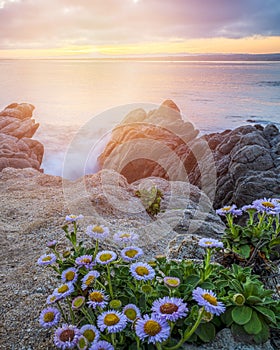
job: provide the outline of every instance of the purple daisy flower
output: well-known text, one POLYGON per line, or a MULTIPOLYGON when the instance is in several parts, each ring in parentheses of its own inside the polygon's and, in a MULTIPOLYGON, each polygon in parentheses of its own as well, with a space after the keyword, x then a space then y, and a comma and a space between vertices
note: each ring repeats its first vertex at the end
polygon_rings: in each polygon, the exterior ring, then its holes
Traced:
POLYGON ((244 205, 242 208, 243 211, 254 211, 255 213, 256 209, 255 206, 251 204, 252 205, 244 205))
POLYGON ((86 234, 90 237, 96 240, 102 241, 106 239, 108 237, 110 232, 109 228, 102 225, 89 225, 86 230, 86 234))
POLYGON ((78 350, 84 350, 88 349, 88 341, 82 334, 79 338, 77 345, 78 350))
POLYGON ((53 304, 58 301, 62 299, 62 298, 56 295, 52 294, 48 296, 46 302, 48 305, 53 304))
POLYGON ((142 249, 138 247, 134 246, 130 246, 123 249, 122 248, 121 255, 122 259, 127 262, 130 262, 135 260, 142 256, 144 254, 142 249))
POLYGON ((91 255, 83 255, 77 258, 76 258, 75 262, 78 266, 79 268, 84 267, 87 269, 88 269, 92 268, 95 264, 91 255))
POLYGON ((144 315, 142 319, 138 319, 135 326, 135 330, 138 337, 142 340, 143 340, 147 339, 148 343, 160 343, 166 340, 167 340, 170 335, 170 327, 166 320, 162 319, 159 317, 155 315, 150 316, 148 315, 144 315))
POLYGON ((97 324, 100 330, 103 331, 106 329, 109 333, 115 333, 120 332, 125 328, 127 323, 127 319, 125 315, 122 313, 118 311, 113 310, 109 310, 104 312, 97 317, 97 324))
POLYGON ((134 322, 136 319, 141 317, 140 309, 134 304, 127 304, 123 309, 123 313, 126 317, 128 322, 134 322))
POLYGON ((84 216, 80 214, 81 215, 77 215, 69 214, 71 215, 67 215, 65 219, 67 222, 71 222, 72 223, 84 218, 84 216))
POLYGON ((71 325, 63 324, 63 326, 59 328, 55 331, 54 338, 54 343, 58 348, 63 350, 68 349, 73 349, 78 343, 79 338, 81 334, 80 333, 79 329, 75 326, 71 325))
POLYGON ((95 279, 99 277, 100 275, 100 273, 98 271, 94 270, 92 271, 91 271, 84 276, 82 280, 82 290, 84 290, 88 288, 94 283, 95 279))
POLYGON ((101 264, 104 265, 108 264, 113 261, 117 259, 117 254, 115 252, 107 250, 104 250, 100 252, 96 255, 96 262, 101 264))
POLYGON ((264 199, 255 200, 252 204, 256 209, 258 212, 265 213, 263 212, 267 213, 271 212, 278 213, 280 212, 280 205, 274 200, 270 198, 262 198, 264 199))
POLYGON ((74 292, 75 289, 73 284, 69 282, 67 283, 65 283, 56 288, 53 293, 54 295, 61 299, 66 297, 70 295, 74 292))
POLYGON ((37 264, 41 266, 50 265, 56 262, 56 258, 55 254, 51 253, 49 254, 44 254, 37 260, 37 264))
POLYGON ((234 216, 238 216, 242 215, 242 210, 238 209, 235 209, 238 207, 235 205, 231 205, 233 206, 226 206, 217 210, 216 211, 217 214, 221 216, 227 216, 225 215, 230 214, 234 216))
POLYGON ((198 244, 200 247, 207 248, 223 248, 223 243, 215 239, 207 238, 203 238, 199 240, 198 244))
POLYGON ((41 326, 45 328, 49 328, 54 326, 58 324, 60 320, 61 315, 58 309, 51 307, 50 307, 43 310, 42 311, 39 318, 39 322, 41 326))
POLYGON ((88 300, 87 304, 94 309, 98 307, 102 309, 105 308, 108 303, 108 296, 101 290, 93 290, 89 293, 88 297, 89 301, 88 300))
POLYGON ((99 331, 95 326, 90 324, 86 324, 80 328, 80 333, 87 339, 88 343, 93 343, 98 341, 100 336, 100 332, 99 331))
POLYGON ((99 341, 92 345, 89 349, 90 350, 114 350, 114 348, 112 344, 106 341, 102 340, 100 341, 99 341))
POLYGON ((139 235, 132 232, 131 232, 120 231, 115 234, 114 234, 113 238, 117 243, 124 244, 130 244, 134 243, 139 239, 139 235))
POLYGON ((165 319, 166 320, 174 322, 181 318, 185 317, 186 316, 188 311, 187 304, 182 301, 184 300, 180 298, 170 297, 164 297, 162 298, 154 301, 151 309, 155 313, 161 318, 165 319))
POLYGON ((56 240, 52 240, 52 241, 47 242, 46 246, 49 248, 54 249, 58 243, 56 240))
POLYGON ((153 279, 155 276, 155 272, 153 268, 148 264, 143 262, 136 262, 138 263, 133 263, 130 267, 130 271, 133 277, 138 280, 144 280, 144 281, 153 279))
POLYGON ((221 302, 218 302, 216 295, 213 291, 207 290, 205 290, 199 287, 197 287, 193 292, 192 294, 194 299, 198 304, 199 305, 204 307, 206 311, 218 316, 223 313, 226 309, 225 305, 221 302))
POLYGON ((68 282, 75 283, 77 281, 78 277, 78 270, 75 268, 70 267, 62 272, 61 277, 62 282, 66 283, 68 282))
POLYGON ((175 277, 167 276, 165 277, 164 278, 164 284, 169 288, 175 288, 179 286, 181 282, 179 278, 175 277))

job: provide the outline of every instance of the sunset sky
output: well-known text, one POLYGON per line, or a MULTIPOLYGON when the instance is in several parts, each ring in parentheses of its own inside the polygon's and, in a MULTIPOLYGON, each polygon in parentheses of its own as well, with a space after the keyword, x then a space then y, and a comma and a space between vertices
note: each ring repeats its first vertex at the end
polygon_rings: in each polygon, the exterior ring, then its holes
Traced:
POLYGON ((271 53, 280 52, 280 0, 79 0, 0 0, 0 58, 36 58, 77 57, 88 58, 153 55, 174 55, 206 53, 271 53))

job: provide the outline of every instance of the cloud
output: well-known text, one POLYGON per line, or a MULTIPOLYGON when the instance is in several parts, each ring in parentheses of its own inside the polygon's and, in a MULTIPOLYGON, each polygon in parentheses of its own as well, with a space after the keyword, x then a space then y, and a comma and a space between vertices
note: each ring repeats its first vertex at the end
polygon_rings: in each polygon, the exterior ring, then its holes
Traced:
POLYGON ((81 1, 75 0, 0 0, 0 49, 51 48, 75 45, 90 45, 94 46, 128 44, 143 42, 177 41, 195 38, 206 38, 217 37, 238 38, 257 35, 268 36, 280 36, 280 0, 163 0, 140 0, 136 3, 132 0, 85 0, 81 1))

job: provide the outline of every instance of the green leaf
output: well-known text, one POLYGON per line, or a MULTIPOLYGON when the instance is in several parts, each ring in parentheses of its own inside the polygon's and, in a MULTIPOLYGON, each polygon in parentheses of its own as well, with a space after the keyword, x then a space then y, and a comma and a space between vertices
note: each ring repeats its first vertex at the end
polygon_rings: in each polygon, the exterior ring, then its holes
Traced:
POLYGON ((249 322, 251 318, 252 314, 252 308, 245 305, 241 306, 237 306, 232 309, 231 315, 234 322, 240 325, 243 325, 249 322))
POLYGON ((238 247, 233 247, 233 251, 247 259, 250 257, 250 251, 251 253, 250 246, 246 245, 243 245, 238 247))
POLYGON ((228 309, 227 309, 225 313, 224 313, 220 316, 223 322, 227 327, 231 326, 232 322, 233 324, 232 314, 231 316, 232 307, 228 309))
POLYGON ((272 239, 269 244, 270 249, 271 248, 280 244, 280 237, 277 238, 273 239, 272 239))
POLYGON ((270 331, 269 333, 269 328, 266 324, 262 322, 262 329, 259 333, 254 336, 254 341, 258 344, 264 343, 269 339, 270 331))
POLYGON ((192 275, 188 276, 184 282, 185 283, 193 286, 196 287, 198 282, 199 282, 200 278, 198 275, 192 275))
POLYGON ((215 326, 211 323, 204 323, 200 324, 195 333, 196 333, 201 340, 205 342, 209 342, 213 340, 215 338, 216 332, 215 326))
POLYGON ((246 300, 247 303, 253 305, 257 304, 258 303, 262 303, 263 301, 264 300, 256 296, 249 296, 246 300))
POLYGON ((212 283, 210 282, 204 282, 199 286, 204 289, 211 290, 215 289, 216 286, 212 283))
POLYGON ((232 280, 228 282, 230 283, 229 284, 230 288, 234 290, 234 291, 242 294, 243 292, 243 290, 241 284, 236 280, 232 280))
POLYGON ((258 316, 257 312, 255 311, 253 311, 252 314, 252 316, 249 322, 244 325, 244 327, 245 331, 249 334, 251 334, 255 335, 261 332, 262 328, 262 323, 258 316))
POLYGON ((261 306, 255 306, 257 305, 253 306, 253 308, 263 315, 270 321, 275 324, 276 324, 276 318, 274 312, 271 310, 261 306))

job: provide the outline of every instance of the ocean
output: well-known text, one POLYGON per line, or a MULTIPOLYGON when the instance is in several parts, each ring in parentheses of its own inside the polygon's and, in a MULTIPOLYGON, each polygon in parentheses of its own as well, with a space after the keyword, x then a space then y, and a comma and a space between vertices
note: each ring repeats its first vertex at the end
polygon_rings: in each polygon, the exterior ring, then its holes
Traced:
POLYGON ((108 61, 82 60, 0 60, 0 109, 13 102, 27 102, 35 105, 34 117, 41 126, 34 137, 45 145, 45 153, 42 166, 46 174, 61 175, 74 179, 82 175, 75 164, 85 160, 84 174, 97 171, 96 157, 101 151, 110 136, 110 130, 131 110, 138 107, 144 107, 147 111, 156 107, 166 99, 172 99, 179 107, 185 120, 191 121, 202 134, 230 129, 255 122, 264 125, 271 122, 280 126, 280 62, 201 62, 179 61, 124 61, 120 60, 108 61), (63 173, 65 154, 72 153, 71 169, 67 168, 67 173, 63 173))

